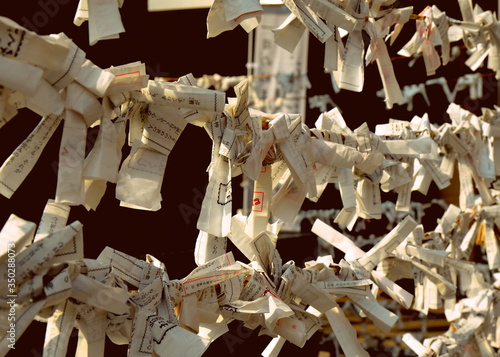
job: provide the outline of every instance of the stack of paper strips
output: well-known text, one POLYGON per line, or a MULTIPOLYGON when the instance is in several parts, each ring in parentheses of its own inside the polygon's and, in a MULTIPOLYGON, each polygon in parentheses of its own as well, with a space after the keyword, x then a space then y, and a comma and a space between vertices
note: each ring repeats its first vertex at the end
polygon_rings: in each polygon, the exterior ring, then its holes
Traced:
MULTIPOLYGON (((0 355, 6 355, 33 320, 47 322, 43 356, 65 356, 72 329, 79 329, 77 355, 103 356, 106 337, 116 344, 128 346, 130 356, 201 356, 235 319, 273 339, 262 355, 276 357, 286 341, 302 348, 320 328, 330 329, 346 356, 368 356, 343 308, 348 304, 386 335, 399 324, 402 308, 417 311, 423 316, 442 308, 448 324, 445 333, 421 340, 409 333, 401 338, 418 356, 494 356, 500 348, 499 320, 500 258, 500 206, 498 186, 500 143, 500 115, 497 109, 484 108, 480 117, 451 102, 448 109, 449 122, 435 126, 426 114, 408 121, 392 119, 370 131, 367 123, 351 129, 337 107, 321 114, 310 128, 298 113, 265 113, 250 106, 252 88, 247 77, 234 86, 235 97, 227 97, 224 91, 202 88, 191 73, 175 81, 149 80, 144 63, 135 62, 103 69, 93 64, 79 47, 63 34, 42 36, 0 16, 0 39, 4 40, 0 55, 0 128, 15 117, 19 109, 27 108, 42 116, 39 124, 0 167, 0 194, 10 199, 30 173, 58 126, 63 125, 55 197, 49 199, 38 225, 12 214, 0 232, 0 355), (184 277, 170 277, 165 264, 149 254, 144 261, 107 246, 96 259, 85 258, 82 222, 67 223, 72 205, 96 210, 109 183, 116 183, 116 197, 124 207, 155 212, 161 208, 161 188, 171 152, 188 123, 205 130, 212 141, 209 179, 197 224, 199 232, 194 250, 197 267, 184 277), (300 266, 293 261, 282 261, 276 245, 284 224, 293 225, 305 200, 318 201, 330 183, 339 189, 342 207, 330 221, 316 220, 311 231, 329 245, 344 253, 342 260, 324 254, 300 266), (433 230, 425 231, 418 217, 412 216, 412 191, 426 194, 432 184, 440 190, 450 186, 454 175, 460 183, 458 205, 449 204, 433 230), (366 251, 334 226, 351 231, 359 220, 380 219, 384 213, 383 192, 396 193, 394 226, 366 251), (233 213, 232 180, 240 174, 254 182, 251 213, 233 213), (90 151, 86 152, 88 130, 98 127, 99 133, 90 151), (238 262, 227 248, 228 238, 246 259, 238 262), (396 282, 402 278, 414 281, 412 294, 396 282), (122 160, 122 148, 130 148, 128 156, 122 160)), ((362 91, 364 62, 378 63, 388 106, 403 100, 383 38, 389 35, 392 42, 412 13, 412 8, 384 9, 389 1, 362 1, 284 0, 292 15, 276 33, 282 42, 290 40, 286 31, 309 30, 331 50, 324 66, 335 74, 340 88, 362 91), (364 54, 362 30, 370 35, 369 53, 364 54), (340 39, 339 27, 349 33, 345 46, 340 39)), ((450 20, 433 5, 416 17, 417 33, 401 52, 409 56, 422 51, 428 75, 450 59, 446 56, 447 40, 458 40, 457 30, 477 50, 467 62, 473 70, 488 56, 498 56, 497 20, 489 13, 460 0, 464 21, 450 20), (440 44, 441 60, 433 47, 440 44)), ((215 0, 208 16, 209 37, 240 25, 249 31, 259 24, 260 2, 215 0)), ((106 1, 88 1, 89 5, 110 6, 106 1)), ((115 36, 120 30, 90 38, 115 36)), ((89 11, 89 22, 99 14, 89 11)))

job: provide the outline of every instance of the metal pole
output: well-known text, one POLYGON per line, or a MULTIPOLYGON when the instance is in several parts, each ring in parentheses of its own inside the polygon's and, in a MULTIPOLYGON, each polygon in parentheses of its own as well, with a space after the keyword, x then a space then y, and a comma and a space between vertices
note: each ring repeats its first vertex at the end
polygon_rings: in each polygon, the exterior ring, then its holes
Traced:
MULTIPOLYGON (((242 213, 247 216, 251 213, 253 194, 253 181, 249 179, 246 175, 242 174, 242 179, 241 186, 243 190, 243 202, 242 213)), ((250 81, 249 85, 252 85, 251 80, 252 82, 251 76, 253 75, 254 61, 254 55, 253 51, 254 43, 254 30, 251 30, 248 35, 247 60, 246 66, 247 68, 247 78, 248 76, 250 81)))

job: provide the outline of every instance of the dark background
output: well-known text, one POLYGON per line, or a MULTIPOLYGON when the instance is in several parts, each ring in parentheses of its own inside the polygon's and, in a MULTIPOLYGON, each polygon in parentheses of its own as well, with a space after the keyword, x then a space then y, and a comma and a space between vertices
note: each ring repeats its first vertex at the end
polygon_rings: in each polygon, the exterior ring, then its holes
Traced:
MULTIPOLYGON (((152 78, 156 76, 175 77, 190 73, 197 77, 207 74, 236 75, 246 74, 247 48, 248 35, 240 27, 211 39, 206 39, 206 17, 209 9, 148 13, 146 1, 126 1, 120 12, 126 31, 118 40, 105 40, 89 47, 87 22, 78 28, 72 23, 77 4, 76 0, 53 0, 49 9, 44 1, 17 1, 0 6, 0 15, 5 16, 42 35, 63 32, 85 51, 89 59, 101 68, 137 61, 146 63, 147 72, 152 78)), ((210 161, 211 141, 203 129, 188 124, 169 158, 162 189, 162 209, 154 213, 118 207, 120 202, 114 198, 115 185, 108 183, 107 192, 96 211, 87 212, 84 207, 72 207, 69 222, 80 220, 84 225, 85 257, 95 258, 106 245, 143 259, 148 252, 165 263, 170 277, 179 279, 185 276, 195 267, 193 251, 197 235, 196 222, 208 177, 206 169, 210 161), (181 211, 193 213, 184 216, 181 211)), ((383 87, 375 64, 368 65, 365 75, 365 87, 362 93, 342 92, 334 95, 329 75, 322 73, 324 46, 311 35, 310 41, 308 74, 312 87, 306 95, 329 94, 340 108, 349 127, 353 130, 366 121, 373 132, 376 124, 388 122, 389 118, 409 120, 415 115, 429 114, 432 123, 441 124, 449 121, 446 111, 448 104, 441 88, 436 86, 426 88, 432 106, 430 108, 419 95, 414 100, 414 111, 408 112, 405 106, 397 106, 389 111, 375 92, 383 87)), ((60 125, 32 172, 10 200, 0 196, 0 227, 12 212, 28 221, 38 222, 47 200, 55 197, 58 151, 62 129, 60 125)), ((235 354, 259 356, 271 338, 265 336, 257 338, 257 331, 249 331, 236 322, 230 325, 231 331, 213 343, 205 355, 235 354)), ((0 130, 0 164, 4 161, 37 124, 40 118, 28 110, 22 111, 0 130)), ((419 59, 413 68, 408 68, 408 59, 401 58, 395 53, 410 39, 416 24, 410 21, 390 51, 400 86, 427 81, 423 60, 419 59)), ((305 261, 317 258, 316 238, 307 231, 307 224, 302 237, 280 240, 277 247, 284 261, 293 260, 301 267, 305 261)), ((491 107, 497 103, 497 82, 486 68, 479 68, 484 75, 484 98, 478 101, 469 99, 467 90, 459 93, 456 103, 479 115, 482 107, 491 107)), ((42 356, 45 324, 34 322, 16 344, 16 349, 7 356, 42 356)), ((462 48, 462 54, 457 60, 439 69, 434 77, 446 76, 451 90, 461 75, 472 72, 463 64, 467 58, 466 49, 462 48)), ((301 349, 286 343, 282 353, 299 353, 305 356, 317 356, 319 350, 329 350, 334 355, 332 342, 319 346, 320 331, 301 349)), ((340 208, 340 194, 331 185, 317 204, 306 202, 304 208, 340 208)), ((461 20, 458 2, 435 1, 436 5, 450 16, 461 20)), ((110 344, 106 348, 106 355, 126 356, 126 347, 110 344)), ((239 177, 233 183, 234 210, 242 206, 241 193, 238 189, 239 177)), ((417 193, 412 194, 413 200, 427 200, 441 195, 433 183, 427 198, 417 193)), ((318 109, 309 109, 306 115, 306 124, 311 128, 320 113, 318 109)), ((426 5, 419 1, 400 1, 398 7, 413 5, 416 14, 426 5)), ((485 9, 495 10, 491 1, 476 1, 485 9)), ((68 354, 73 356, 77 334, 75 329, 68 354)), ((429 230, 435 226, 437 216, 426 217, 429 230)), ((380 230, 380 222, 368 222, 369 227, 380 230)), ((445 194, 451 199, 458 193, 452 189, 445 194)), ((239 260, 246 261, 243 256, 229 246, 239 260)), ((95 138, 97 130, 88 134, 95 138)), ((125 147, 124 158, 129 153, 125 147)))

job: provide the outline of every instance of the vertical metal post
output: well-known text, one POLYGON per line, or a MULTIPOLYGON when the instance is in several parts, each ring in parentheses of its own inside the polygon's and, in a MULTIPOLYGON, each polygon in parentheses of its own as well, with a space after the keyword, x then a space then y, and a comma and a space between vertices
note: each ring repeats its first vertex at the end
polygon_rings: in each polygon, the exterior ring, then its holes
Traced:
MULTIPOLYGON (((254 61, 253 54, 254 30, 250 31, 248 35, 247 60, 246 66, 247 68, 247 76, 250 77, 253 73, 253 66, 254 68, 253 61, 254 61)), ((500 2, 500 0, 499 0, 499 4, 500 2)))
MULTIPOLYGON (((241 186, 243 190, 243 202, 242 213, 247 216, 251 213, 253 194, 253 181, 251 180, 242 173, 242 179, 241 186)), ((247 61, 246 65, 247 71, 247 77, 249 77, 250 81, 249 85, 252 85, 252 78, 254 66, 254 56, 253 52, 254 42, 254 32, 253 30, 248 33, 247 61)))

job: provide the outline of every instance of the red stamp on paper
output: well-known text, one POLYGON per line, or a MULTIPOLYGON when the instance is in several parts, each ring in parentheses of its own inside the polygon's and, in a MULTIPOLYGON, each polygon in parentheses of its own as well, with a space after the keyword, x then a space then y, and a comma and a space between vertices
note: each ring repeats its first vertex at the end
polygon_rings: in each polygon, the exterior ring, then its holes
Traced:
POLYGON ((263 211, 264 197, 265 196, 264 192, 254 192, 254 196, 252 206, 252 211, 257 212, 261 212, 263 211))

